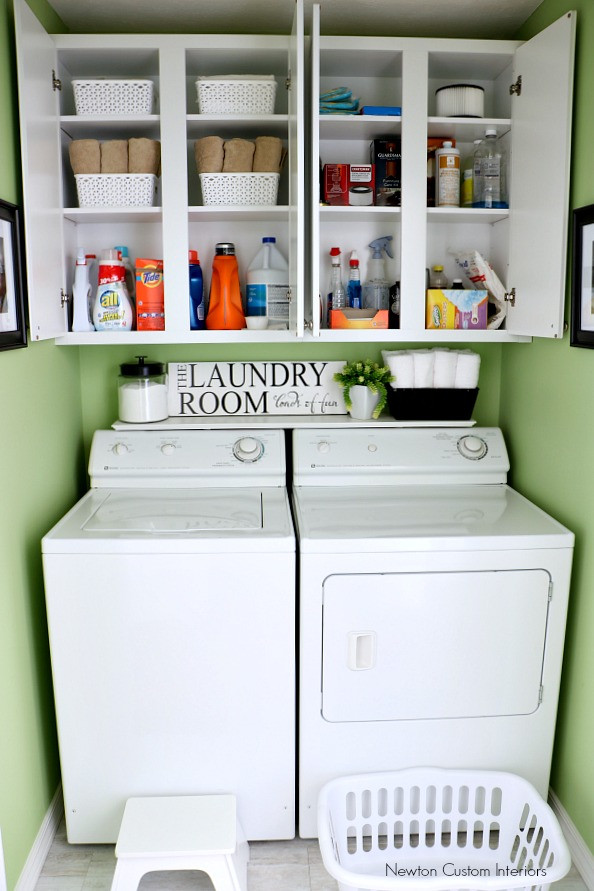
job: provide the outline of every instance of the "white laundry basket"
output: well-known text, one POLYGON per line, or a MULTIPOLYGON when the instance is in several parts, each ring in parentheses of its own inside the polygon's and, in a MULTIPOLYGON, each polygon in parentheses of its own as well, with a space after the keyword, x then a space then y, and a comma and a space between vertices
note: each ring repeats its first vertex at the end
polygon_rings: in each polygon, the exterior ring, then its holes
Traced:
POLYGON ((568 873, 572 860, 554 813, 528 782, 512 774, 494 771, 412 768, 407 770, 366 774, 335 779, 322 788, 318 801, 318 827, 320 848, 326 869, 338 881, 340 889, 410 889, 414 891, 447 891, 453 889, 545 888, 568 873))

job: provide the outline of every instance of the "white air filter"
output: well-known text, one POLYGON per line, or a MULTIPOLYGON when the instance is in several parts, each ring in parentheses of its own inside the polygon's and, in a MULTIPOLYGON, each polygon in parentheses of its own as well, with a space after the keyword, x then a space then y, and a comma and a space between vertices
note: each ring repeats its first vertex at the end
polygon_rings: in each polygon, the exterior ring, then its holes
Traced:
POLYGON ((458 84, 439 88, 436 92, 437 117, 475 117, 480 118, 484 116, 484 88, 475 85, 465 84, 458 84))

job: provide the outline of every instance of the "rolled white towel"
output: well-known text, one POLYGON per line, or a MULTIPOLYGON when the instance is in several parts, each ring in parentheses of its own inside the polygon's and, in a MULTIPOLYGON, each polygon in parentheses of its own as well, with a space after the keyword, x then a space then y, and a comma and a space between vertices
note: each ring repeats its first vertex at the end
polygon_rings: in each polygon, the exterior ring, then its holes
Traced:
POLYGON ((447 349, 434 349, 434 388, 454 388, 455 384, 456 370, 458 358, 458 351, 447 349))
POLYGON ((434 350, 412 350, 414 369, 414 388, 432 388, 434 375, 434 350))
POLYGON ((479 354, 469 350, 460 350, 458 354, 454 387, 457 388, 476 388, 478 385, 480 365, 481 358, 479 354))
POLYGON ((396 379, 390 383, 394 389, 408 389, 414 387, 414 376, 413 353, 402 350, 399 351, 381 353, 384 359, 384 363, 389 366, 391 373, 396 379))

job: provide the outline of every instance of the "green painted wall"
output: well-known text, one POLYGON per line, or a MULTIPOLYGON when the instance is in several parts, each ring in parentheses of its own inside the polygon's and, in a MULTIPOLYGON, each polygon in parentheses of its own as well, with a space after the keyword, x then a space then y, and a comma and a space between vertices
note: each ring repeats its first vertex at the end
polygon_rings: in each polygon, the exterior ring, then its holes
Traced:
MULTIPOLYGON (((503 348, 501 393, 501 423, 511 448, 514 485, 555 515, 576 533, 576 547, 558 726, 551 783, 584 839, 594 853, 594 622, 594 386, 594 352, 570 347, 568 334, 561 343, 538 340, 527 350, 508 345, 503 348)), ((594 203, 594 169, 592 147, 594 140, 594 117, 592 113, 592 94, 594 87, 594 3, 590 0, 545 0, 518 35, 524 39, 541 30, 570 9, 577 9, 577 38, 571 200, 572 208, 594 203)), ((550 122, 555 127, 555 111, 552 107, 550 122)), ((546 153, 546 133, 541 134, 546 153)), ((566 317, 570 318, 568 295, 566 317)))
MULTIPOLYGON (((2 830, 9 890, 15 885, 59 781, 41 566, 39 540, 75 497, 82 464, 80 437, 81 424, 78 351, 60 351, 51 344, 33 344, 24 349, 0 352, 0 389, 2 456, 0 503, 0 824, 2 830)), ((17 130, 12 13, 5 0, 0 0, 0 197, 15 204, 21 201, 17 130)), ((38 2, 34 5, 45 14, 49 28, 59 27, 59 21, 38 2)))

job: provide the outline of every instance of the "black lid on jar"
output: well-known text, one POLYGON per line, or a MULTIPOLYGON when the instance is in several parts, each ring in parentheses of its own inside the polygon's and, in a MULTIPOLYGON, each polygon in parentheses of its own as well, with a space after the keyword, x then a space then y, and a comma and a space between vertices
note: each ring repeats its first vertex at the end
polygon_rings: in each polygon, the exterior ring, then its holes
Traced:
POLYGON ((217 243, 215 249, 216 255, 235 255, 235 247, 234 243, 217 243))
POLYGON ((150 362, 146 361, 144 356, 137 356, 138 364, 128 363, 124 363, 120 365, 120 369, 122 376, 141 379, 164 374, 164 364, 157 362, 150 362))

